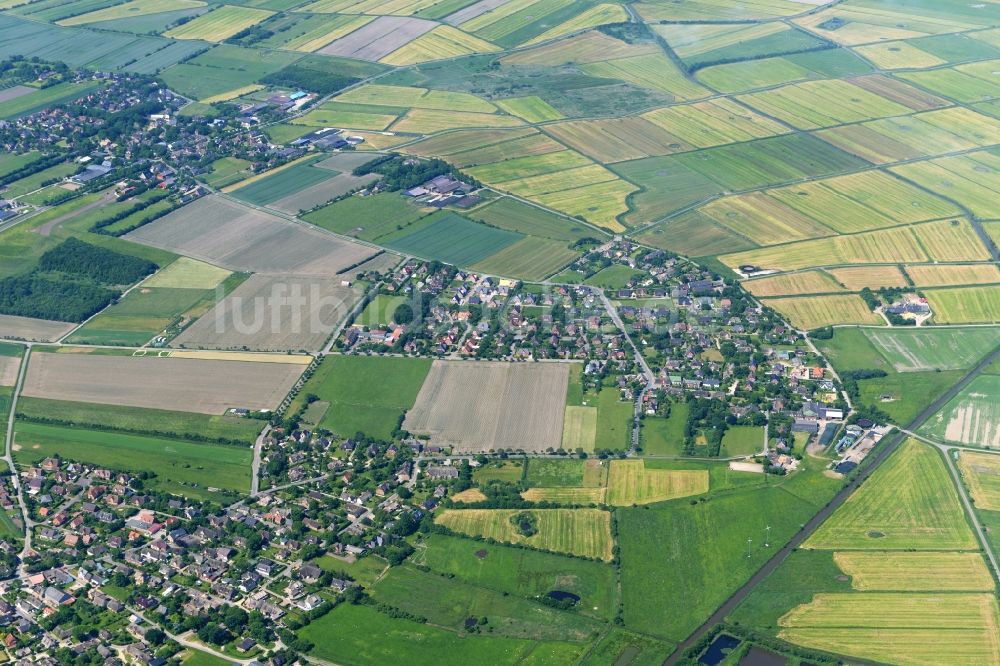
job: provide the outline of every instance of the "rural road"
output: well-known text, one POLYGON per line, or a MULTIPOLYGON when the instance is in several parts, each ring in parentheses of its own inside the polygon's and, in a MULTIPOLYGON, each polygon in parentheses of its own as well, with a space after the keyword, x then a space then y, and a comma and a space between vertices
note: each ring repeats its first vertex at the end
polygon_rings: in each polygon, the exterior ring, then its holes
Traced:
POLYGON ((253 498, 258 494, 259 486, 261 455, 262 446, 264 442, 271 430, 271 425, 267 424, 263 429, 255 442, 253 451, 252 474, 251 490, 250 494, 253 498))
POLYGON ((25 539, 21 555, 22 562, 21 566, 23 570, 23 561, 26 554, 31 551, 32 531, 32 525, 23 496, 23 490, 21 482, 14 464, 13 455, 14 425, 16 409, 19 396, 22 391, 32 347, 32 343, 26 343, 26 348, 21 362, 17 382, 12 394, 6 429, 4 458, 12 474, 12 481, 15 487, 25 529, 25 539))
POLYGON ((866 480, 896 449, 905 438, 905 431, 915 431, 934 414, 961 391, 987 367, 1000 357, 1000 347, 997 347, 968 372, 955 384, 916 415, 906 426, 905 430, 886 436, 870 455, 870 463, 861 470, 857 478, 843 489, 793 536, 787 544, 780 549, 740 588, 685 640, 679 643, 672 654, 664 661, 664 666, 676 664, 688 649, 698 641, 709 630, 720 623, 768 576, 824 522, 829 516, 847 500, 860 484, 866 480))

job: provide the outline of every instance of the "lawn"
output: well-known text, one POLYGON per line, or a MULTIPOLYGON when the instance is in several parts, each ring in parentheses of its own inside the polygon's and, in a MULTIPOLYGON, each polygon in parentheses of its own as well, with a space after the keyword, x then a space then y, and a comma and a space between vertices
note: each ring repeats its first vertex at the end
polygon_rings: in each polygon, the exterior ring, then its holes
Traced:
POLYGON ((623 450, 628 448, 631 444, 632 423, 634 415, 634 405, 630 402, 620 400, 618 388, 604 387, 598 395, 588 394, 584 397, 588 405, 596 405, 598 410, 595 449, 623 450))
POLYGON ((16 429, 16 458, 35 463, 46 457, 58 455, 68 459, 135 472, 146 471, 154 473, 156 477, 147 483, 162 491, 203 499, 225 500, 230 491, 244 493, 250 490, 251 447, 227 446, 142 436, 20 422, 16 429), (213 493, 210 488, 223 489, 213 493))
POLYGON ((437 515, 434 522, 456 532, 472 536, 481 536, 508 543, 523 544, 541 550, 578 555, 583 557, 612 560, 612 538, 610 530, 610 513, 596 509, 539 509, 525 510, 536 519, 538 533, 525 537, 510 519, 522 511, 511 509, 475 509, 459 510, 449 509, 437 515))
POLYGON ((908 439, 891 458, 885 463, 829 518, 804 542, 804 547, 821 549, 924 550, 971 550, 979 546, 965 518, 957 492, 940 455, 933 447, 908 439))
POLYGON ((642 427, 640 443, 643 455, 662 456, 683 456, 684 433, 689 407, 685 402, 671 403, 670 413, 668 417, 646 416, 642 421, 642 427))
MULTIPOLYGON (((326 357, 300 393, 300 400, 312 393, 331 404, 319 426, 345 436, 353 436, 357 431, 373 437, 389 440, 405 411, 411 408, 431 364, 430 359, 348 356, 331 355, 326 357)), ((301 402, 295 402, 289 411, 293 414, 301 402)))
POLYGON ((474 469, 473 474, 474 481, 478 484, 482 484, 494 480, 504 481, 512 483, 517 483, 521 481, 523 473, 523 465, 525 464, 518 460, 503 460, 501 461, 492 461, 483 466, 474 469))
POLYGON ((587 461, 578 459, 530 459, 525 462, 528 466, 528 472, 526 481, 529 486, 552 487, 577 487, 584 486, 584 472, 587 461))
POLYGON ((753 426, 740 426, 736 425, 728 428, 723 436, 721 456, 726 457, 747 456, 762 452, 764 443, 763 427, 753 426))
POLYGON ((393 296, 382 294, 378 294, 365 308, 354 323, 374 328, 388 326, 393 320, 393 315, 400 306, 406 304, 408 300, 406 296, 393 296))
POLYGON ((599 271, 585 280, 585 284, 596 286, 604 289, 613 290, 624 288, 631 279, 636 276, 642 275, 642 272, 621 264, 614 264, 599 271))
POLYGON ((210 187, 218 189, 235 183, 249 176, 249 168, 252 164, 246 160, 234 157, 226 157, 214 161, 210 166, 212 172, 203 175, 203 179, 210 187))

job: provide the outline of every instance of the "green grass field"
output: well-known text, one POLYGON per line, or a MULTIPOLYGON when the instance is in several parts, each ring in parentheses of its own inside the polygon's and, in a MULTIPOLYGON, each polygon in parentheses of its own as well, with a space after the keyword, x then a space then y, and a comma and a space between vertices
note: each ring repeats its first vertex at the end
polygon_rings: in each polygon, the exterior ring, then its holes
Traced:
POLYGON ((335 177, 338 172, 315 167, 314 163, 322 159, 322 156, 301 162, 258 180, 251 182, 232 191, 232 196, 254 205, 264 206, 335 177))
POLYGON ((501 638, 486 635, 462 637, 451 631, 407 620, 391 618, 368 606, 341 604, 331 612, 299 631, 299 635, 315 645, 310 655, 338 663, 349 663, 361 666, 376 666, 396 661, 402 653, 406 655, 406 664, 414 666, 464 666, 470 662, 488 664, 515 664, 530 653, 552 649, 548 643, 537 644, 529 640, 501 638))
POLYGON ((59 83, 0 103, 0 119, 11 119, 30 114, 45 108, 68 102, 84 96, 97 89, 102 84, 92 81, 59 83))
POLYGON ((605 666, 609 664, 627 664, 631 666, 660 666, 672 651, 674 646, 670 643, 654 639, 648 636, 625 631, 614 627, 598 644, 593 647, 586 659, 582 662, 582 666, 605 666))
POLYGON ((598 622, 579 614, 562 611, 542 605, 539 602, 473 585, 458 579, 445 577, 404 565, 392 568, 370 591, 376 600, 426 618, 434 625, 457 631, 463 629, 467 618, 487 617, 494 630, 493 635, 534 640, 556 640, 583 643, 601 626, 598 622))
POLYGON ((941 441, 970 446, 986 447, 996 449, 1000 446, 1000 376, 983 374, 977 377, 958 395, 949 402, 920 428, 920 432, 941 441))
POLYGON ((250 175, 248 170, 252 163, 242 159, 233 157, 226 157, 214 161, 211 165, 211 172, 202 176, 205 182, 210 186, 217 189, 236 183, 250 175))
MULTIPOLYGON (((299 394, 300 401, 312 392, 331 404, 319 425, 343 436, 351 436, 360 431, 371 437, 389 439, 404 411, 411 408, 431 364, 430 359, 385 357, 327 356, 299 394)), ((288 411, 293 414, 301 402, 294 402, 288 411)))
MULTIPOLYGON (((717 496, 704 503, 676 502, 658 509, 640 508, 618 510, 618 521, 625 627, 673 640, 683 639, 749 577, 817 510, 818 506, 793 496, 777 485, 763 488, 751 488, 717 496), (763 546, 768 524, 771 528, 769 547, 763 546)), ((836 488, 823 483, 821 498, 831 497, 836 488)))
POLYGON ((331 231, 369 241, 375 241, 383 236, 400 230, 428 213, 396 193, 381 193, 370 197, 350 197, 323 207, 305 215, 304 219, 311 223, 331 231))
POLYGON ((364 326, 375 327, 386 326, 392 322, 392 318, 394 313, 398 307, 407 303, 408 299, 403 296, 391 296, 383 294, 379 294, 369 303, 358 317, 356 323, 364 326))
POLYGON ((212 298, 214 294, 212 290, 163 288, 138 288, 133 290, 120 301, 112 305, 72 334, 68 342, 87 344, 142 346, 162 332, 186 312, 202 302, 212 298))
POLYGON ((596 406, 598 410, 595 449, 626 450, 631 445, 631 431, 634 408, 631 402, 619 400, 619 389, 605 387, 596 396, 591 393, 586 396, 586 404, 596 406))
POLYGON ((644 454, 658 456, 683 456, 684 432, 689 406, 682 401, 671 405, 670 415, 666 418, 650 416, 646 416, 642 421, 641 447, 644 454))
POLYGON ((615 586, 613 568, 605 564, 527 549, 487 544, 469 539, 439 534, 430 534, 418 546, 418 552, 412 557, 415 563, 426 566, 438 573, 452 575, 458 579, 484 588, 528 598, 539 596, 554 590, 568 591, 582 597, 578 607, 580 613, 609 620, 614 614, 615 586))
POLYGON ((493 202, 469 212, 468 217, 509 231, 571 243, 587 237, 600 236, 601 233, 572 219, 562 217, 545 210, 508 197, 500 197, 493 202))
POLYGON ((26 419, 52 419, 82 427, 99 427, 128 431, 154 432, 161 436, 182 438, 186 435, 196 435, 212 439, 221 439, 241 441, 251 444, 263 426, 262 422, 233 416, 218 416, 175 411, 89 403, 80 403, 22 396, 18 402, 17 415, 26 419))
POLYGON ((479 484, 494 480, 504 481, 513 483, 517 483, 521 480, 523 472, 523 463, 519 460, 502 460, 500 461, 492 461, 485 465, 474 469, 473 474, 474 481, 479 484))
POLYGON ((971 550, 978 546, 962 511, 957 492, 938 452, 929 446, 909 439, 828 519, 804 542, 804 547, 822 549, 856 549, 971 550))
POLYGON ((953 370, 969 368, 1000 343, 1000 327, 938 328, 862 329, 863 333, 888 360, 897 372, 911 372, 935 370, 953 370))
POLYGON ((5 176, 38 160, 43 157, 42 153, 35 151, 20 153, 5 153, 0 156, 0 177, 5 176))
POLYGON ((149 471, 157 476, 148 483, 162 491, 203 499, 226 500, 229 491, 247 493, 250 487, 250 466, 252 455, 250 447, 225 446, 176 440, 27 423, 16 425, 16 446, 15 457, 22 462, 34 462, 57 454, 65 458, 128 471, 149 471), (217 488, 224 492, 210 492, 208 488, 217 488))
POLYGON ((380 239, 379 243, 401 252, 428 259, 436 259, 456 265, 467 266, 480 262, 522 239, 524 235, 474 223, 453 213, 440 213, 417 224, 417 229, 404 228, 401 232, 380 239))
POLYGON ((762 452, 764 443, 763 427, 747 426, 730 426, 723 435, 721 455, 724 457, 745 456, 762 452))

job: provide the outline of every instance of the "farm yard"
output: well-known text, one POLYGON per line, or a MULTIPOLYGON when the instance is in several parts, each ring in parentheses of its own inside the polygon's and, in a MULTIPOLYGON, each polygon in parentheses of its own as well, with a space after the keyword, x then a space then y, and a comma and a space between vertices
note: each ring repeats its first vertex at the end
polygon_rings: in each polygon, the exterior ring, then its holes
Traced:
POLYGON ((435 361, 418 395, 412 410, 408 412, 403 427, 412 432, 429 436, 431 443, 452 446, 456 451, 473 452, 509 449, 537 452, 560 448, 563 432, 563 419, 569 369, 563 364, 517 364, 435 361))
POLYGON ((266 363, 238 360, 195 359, 77 353, 41 353, 31 355, 24 387, 24 396, 58 400, 174 410, 218 415, 230 408, 275 409, 306 367, 298 362, 266 363))

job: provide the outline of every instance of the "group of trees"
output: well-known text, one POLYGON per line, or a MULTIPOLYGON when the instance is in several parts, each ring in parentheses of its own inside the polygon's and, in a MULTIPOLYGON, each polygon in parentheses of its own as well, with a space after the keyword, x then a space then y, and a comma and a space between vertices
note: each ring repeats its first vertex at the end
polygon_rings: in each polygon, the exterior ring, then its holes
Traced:
POLYGON ((107 285, 122 285, 131 284, 154 272, 157 268, 156 264, 150 261, 123 254, 87 243, 71 237, 42 255, 38 264, 38 270, 48 272, 56 272, 79 277, 107 285))

